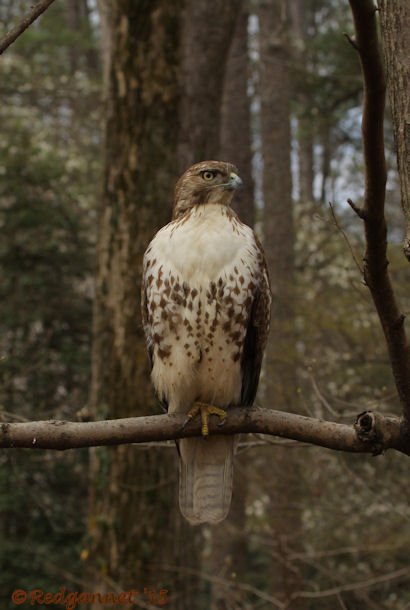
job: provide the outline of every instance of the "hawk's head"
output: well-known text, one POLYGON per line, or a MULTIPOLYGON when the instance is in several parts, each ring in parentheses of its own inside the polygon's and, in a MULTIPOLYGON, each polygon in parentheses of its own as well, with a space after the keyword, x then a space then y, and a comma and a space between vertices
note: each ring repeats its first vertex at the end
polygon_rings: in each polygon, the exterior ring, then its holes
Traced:
POLYGON ((173 219, 183 214, 188 210, 195 206, 210 203, 215 203, 223 205, 230 205, 233 197, 234 191, 242 185, 242 181, 237 173, 237 168, 232 164, 226 162, 214 161, 203 161, 192 166, 181 176, 176 185, 175 194, 175 201, 173 213, 173 219))

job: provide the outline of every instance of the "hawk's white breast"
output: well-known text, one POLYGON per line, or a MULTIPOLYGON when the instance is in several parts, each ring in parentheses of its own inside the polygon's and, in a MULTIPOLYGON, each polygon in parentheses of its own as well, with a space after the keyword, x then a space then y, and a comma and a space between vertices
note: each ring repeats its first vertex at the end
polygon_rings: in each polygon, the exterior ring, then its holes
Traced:
POLYGON ((187 410, 195 400, 226 406, 239 403, 241 388, 240 360, 252 303, 261 273, 259 249, 251 229, 239 221, 226 206, 207 204, 193 209, 183 217, 172 222, 159 231, 148 248, 144 260, 144 277, 148 315, 147 334, 152 347, 153 361, 152 379, 158 395, 168 402, 170 411, 187 410))
POLYGON ((227 208, 220 205, 205 205, 193 209, 188 219, 171 223, 162 229, 155 238, 156 246, 163 256, 183 277, 185 281, 201 285, 205 282, 218 279, 224 268, 239 262, 241 257, 246 256, 248 248, 252 247, 254 239, 251 229, 234 218, 229 216, 227 208))

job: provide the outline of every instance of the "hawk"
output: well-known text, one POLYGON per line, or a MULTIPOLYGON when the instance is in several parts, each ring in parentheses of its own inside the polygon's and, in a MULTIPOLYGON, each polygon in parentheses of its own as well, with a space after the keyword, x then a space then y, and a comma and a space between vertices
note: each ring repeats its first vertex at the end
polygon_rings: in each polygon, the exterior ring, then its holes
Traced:
POLYGON ((171 413, 186 413, 188 419, 200 413, 202 420, 202 438, 181 439, 178 443, 180 469, 179 502, 182 514, 192 524, 221 522, 226 516, 230 507, 233 479, 233 459, 236 437, 232 435, 208 437, 208 417, 213 413, 223 421, 226 417, 226 409, 234 405, 251 406, 256 396, 263 354, 269 329, 271 296, 266 264, 262 248, 252 229, 241 222, 230 206, 235 191, 242 183, 233 164, 216 161, 205 161, 194 165, 183 174, 176 184, 172 221, 157 232, 145 252, 143 264, 142 317, 152 369, 151 378, 158 397, 171 413))

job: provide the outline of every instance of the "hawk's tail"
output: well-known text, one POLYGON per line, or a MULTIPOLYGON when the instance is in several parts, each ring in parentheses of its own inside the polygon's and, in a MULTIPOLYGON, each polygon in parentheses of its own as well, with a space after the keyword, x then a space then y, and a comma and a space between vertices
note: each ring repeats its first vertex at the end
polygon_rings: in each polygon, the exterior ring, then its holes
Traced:
POLYGON ((180 462, 179 501, 182 514, 192 524, 198 524, 206 522, 215 524, 221 521, 227 516, 231 501, 233 482, 233 460, 235 444, 235 437, 231 436, 183 439, 179 440, 180 462))

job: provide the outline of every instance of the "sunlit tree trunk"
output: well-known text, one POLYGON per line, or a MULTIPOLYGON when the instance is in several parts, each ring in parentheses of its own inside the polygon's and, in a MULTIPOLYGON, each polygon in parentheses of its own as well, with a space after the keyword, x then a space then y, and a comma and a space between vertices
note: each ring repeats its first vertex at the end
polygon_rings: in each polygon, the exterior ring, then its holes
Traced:
MULTIPOLYGON (((296 363, 294 325, 294 236, 291 167, 290 95, 291 91, 290 66, 290 23, 287 2, 280 0, 264 0, 259 6, 260 48, 260 82, 263 171, 264 227, 264 244, 271 281, 273 297, 271 332, 266 354, 266 367, 265 396, 266 404, 279 409, 294 410, 296 391, 296 363)), ((266 492, 269 496, 269 522, 276 545, 276 555, 272 557, 271 572, 272 593, 286 601, 299 588, 301 580, 297 568, 290 563, 289 551, 300 546, 301 525, 300 467, 295 455, 285 448, 277 447, 265 467, 265 476, 269 481, 266 492)), ((301 607, 295 604, 288 607, 293 609, 301 607)))
POLYGON ((379 3, 385 56, 387 69, 387 80, 390 103, 393 117, 393 123, 397 152, 398 167, 400 178, 402 207, 407 221, 407 228, 404 243, 404 248, 407 257, 410 261, 410 129, 410 97, 409 93, 410 83, 410 7, 407 0, 398 0, 392 1, 382 0, 379 3))
MULTIPOLYGON (((157 408, 149 378, 149 368, 140 316, 140 292, 142 255, 155 231, 169 220, 176 173, 177 116, 179 97, 177 80, 181 2, 177 0, 165 0, 149 3, 132 0, 116 0, 110 7, 111 31, 105 141, 105 160, 104 181, 100 213, 94 324, 91 403, 95 416, 117 418, 154 413, 157 408)), ((186 536, 175 498, 177 475, 176 452, 152 447, 147 451, 130 445, 111 449, 93 450, 91 464, 91 496, 89 526, 90 545, 89 564, 94 576, 94 590, 112 589, 112 582, 123 591, 133 588, 143 591, 144 587, 165 588, 178 595, 177 608, 193 607, 187 592, 190 580, 176 570, 179 565, 195 565, 191 559, 182 555, 186 536)))

